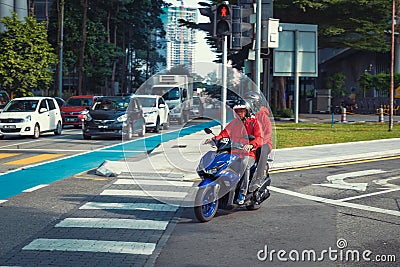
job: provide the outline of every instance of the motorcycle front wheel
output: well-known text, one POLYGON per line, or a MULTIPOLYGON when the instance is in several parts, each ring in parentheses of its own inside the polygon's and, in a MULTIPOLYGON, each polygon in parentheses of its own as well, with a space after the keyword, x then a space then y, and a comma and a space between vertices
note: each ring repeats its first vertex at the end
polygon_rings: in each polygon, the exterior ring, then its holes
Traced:
POLYGON ((215 215, 217 211, 218 207, 218 197, 215 195, 215 191, 214 187, 207 187, 199 190, 196 196, 196 200, 194 210, 196 218, 201 222, 207 222, 211 220, 215 215))

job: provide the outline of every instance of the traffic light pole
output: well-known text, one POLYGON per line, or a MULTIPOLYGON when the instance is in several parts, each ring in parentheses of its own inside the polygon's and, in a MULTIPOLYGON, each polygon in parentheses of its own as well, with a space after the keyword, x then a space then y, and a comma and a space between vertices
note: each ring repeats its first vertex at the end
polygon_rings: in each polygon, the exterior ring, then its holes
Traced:
POLYGON ((261 70, 260 70, 262 58, 261 60, 261 36, 262 10, 262 0, 257 0, 256 5, 256 37, 255 58, 255 68, 254 81, 256 85, 257 92, 261 92, 261 73, 260 75, 261 70))
POLYGON ((228 52, 227 43, 227 36, 225 35, 223 36, 222 37, 222 87, 221 98, 222 102, 221 113, 221 124, 222 128, 225 128, 226 124, 226 109, 227 89, 227 65, 226 67, 227 61, 227 56, 228 52))

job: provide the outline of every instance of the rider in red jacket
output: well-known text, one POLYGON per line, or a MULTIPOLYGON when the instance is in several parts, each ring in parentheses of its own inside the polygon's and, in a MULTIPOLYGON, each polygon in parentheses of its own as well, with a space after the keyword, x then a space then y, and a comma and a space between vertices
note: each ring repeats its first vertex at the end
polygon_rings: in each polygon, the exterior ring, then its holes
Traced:
MULTIPOLYGON (((246 103, 237 105, 233 107, 236 117, 222 130, 220 134, 215 137, 218 140, 225 138, 230 138, 231 142, 238 142, 244 145, 243 150, 232 150, 231 153, 239 155, 242 159, 242 163, 241 170, 244 170, 240 190, 237 201, 238 204, 244 204, 245 197, 247 193, 250 175, 250 168, 254 165, 256 158, 255 150, 261 146, 263 142, 260 127, 256 119, 250 117, 250 110, 248 105, 246 103), (255 136, 253 140, 248 139, 249 135, 255 136)), ((211 141, 211 138, 205 142, 207 143, 211 141)))

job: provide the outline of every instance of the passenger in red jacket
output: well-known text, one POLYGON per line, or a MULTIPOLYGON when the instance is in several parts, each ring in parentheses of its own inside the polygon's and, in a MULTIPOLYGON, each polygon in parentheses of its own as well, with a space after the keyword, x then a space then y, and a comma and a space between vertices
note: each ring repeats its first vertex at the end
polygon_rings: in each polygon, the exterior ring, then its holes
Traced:
POLYGON ((262 96, 257 92, 249 92, 244 95, 244 99, 250 106, 252 113, 259 124, 263 138, 263 142, 261 147, 260 152, 258 160, 257 168, 253 176, 249 187, 249 191, 252 192, 261 186, 265 178, 265 174, 268 170, 268 161, 269 155, 273 149, 272 138, 272 126, 270 118, 270 113, 268 108, 264 105, 262 96))
MULTIPOLYGON (((245 197, 247 193, 250 175, 250 168, 254 165, 256 158, 255 150, 262 146, 262 134, 258 123, 256 119, 250 117, 250 110, 248 105, 246 103, 237 105, 233 107, 236 117, 222 130, 220 134, 215 137, 218 140, 225 138, 230 138, 231 142, 238 142, 244 145, 243 150, 232 150, 231 153, 239 155, 242 159, 242 164, 240 170, 244 171, 237 201, 238 204, 244 204, 245 197), (255 136, 253 140, 248 139, 249 135, 255 136)), ((213 139, 209 139, 204 143, 209 143, 213 139)))

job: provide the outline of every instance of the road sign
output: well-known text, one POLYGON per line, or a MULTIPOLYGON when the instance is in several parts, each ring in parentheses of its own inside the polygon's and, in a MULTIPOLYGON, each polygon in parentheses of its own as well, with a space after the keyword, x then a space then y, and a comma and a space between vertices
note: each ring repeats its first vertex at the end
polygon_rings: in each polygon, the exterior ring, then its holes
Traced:
POLYGON ((297 72, 299 76, 314 77, 318 77, 318 56, 317 29, 317 25, 302 24, 279 23, 280 30, 279 37, 279 47, 274 49, 273 76, 294 76, 295 72, 297 72))

